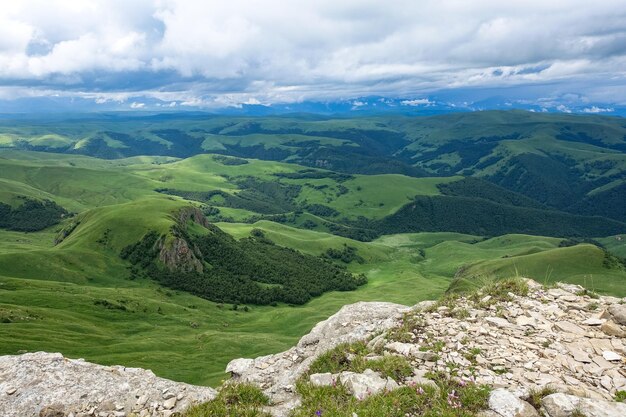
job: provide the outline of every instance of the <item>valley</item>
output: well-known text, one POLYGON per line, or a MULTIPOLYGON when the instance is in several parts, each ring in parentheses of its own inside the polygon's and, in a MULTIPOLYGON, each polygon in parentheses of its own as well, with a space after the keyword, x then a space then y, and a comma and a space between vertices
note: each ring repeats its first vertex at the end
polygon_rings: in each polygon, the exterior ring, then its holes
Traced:
POLYGON ((0 223, 0 354, 44 350, 101 363, 150 368, 159 376, 192 383, 214 385, 224 378, 224 364, 236 357, 253 357, 285 350, 317 323, 335 313, 343 305, 360 301, 387 301, 410 305, 497 278, 528 276, 542 283, 571 282, 604 294, 626 296, 626 219, 623 207, 626 200, 626 127, 621 119, 595 116, 544 115, 513 111, 422 117, 389 116, 348 119, 313 116, 254 118, 203 116, 108 116, 50 122, 0 121, 0 209, 20 222, 0 223), (242 282, 248 292, 269 294, 304 286, 288 278, 306 261, 309 270, 326 271, 320 282, 364 276, 368 282, 311 288, 306 297, 245 298, 227 282, 242 282), (124 259, 121 254, 153 232, 163 243, 145 264, 124 259), (182 284, 183 273, 191 283, 204 283, 219 276, 223 293, 195 291, 198 286, 182 284), (250 273, 231 271, 228 265, 243 259, 250 273), (163 281, 149 271, 169 271, 163 281))

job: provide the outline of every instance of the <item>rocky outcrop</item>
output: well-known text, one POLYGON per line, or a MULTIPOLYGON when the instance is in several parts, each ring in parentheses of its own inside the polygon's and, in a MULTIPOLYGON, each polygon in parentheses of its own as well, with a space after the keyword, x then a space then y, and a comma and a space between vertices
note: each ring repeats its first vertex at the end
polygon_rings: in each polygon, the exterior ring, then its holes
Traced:
POLYGON ((254 359, 237 359, 229 363, 226 369, 236 380, 254 383, 261 387, 271 399, 274 405, 272 412, 277 415, 287 415, 289 409, 293 408, 299 401, 295 393, 295 384, 298 379, 318 356, 342 343, 364 340, 378 332, 383 332, 397 325, 403 313, 409 310, 408 307, 396 304, 380 302, 360 302, 355 304, 345 306, 337 313, 326 320, 317 324, 310 333, 301 338, 296 346, 280 354, 264 356, 254 359))
MULTIPOLYGON (((510 300, 492 303, 486 296, 478 303, 462 298, 455 300, 453 310, 446 306, 418 314, 424 325, 410 337, 414 339, 403 347, 415 368, 445 372, 447 364, 454 364, 462 375, 493 387, 524 391, 549 386, 566 393, 601 399, 612 399, 617 391, 626 390, 626 373, 624 369, 625 347, 624 340, 611 331, 607 331, 601 326, 613 318, 611 311, 617 311, 623 300, 612 297, 591 298, 578 286, 564 285, 550 290, 529 280, 530 293, 523 297, 509 294, 510 300), (434 345, 439 345, 436 360, 414 357, 412 353, 434 345)), ((390 353, 397 353, 399 349, 397 342, 385 346, 390 353)), ((621 332, 624 326, 616 325, 621 332)))
POLYGON ((178 225, 172 228, 172 235, 165 238, 160 239, 157 243, 159 251, 158 260, 171 271, 190 272, 194 271, 200 273, 204 272, 204 266, 202 260, 202 255, 199 249, 190 244, 179 230, 184 230, 188 222, 192 222, 207 228, 213 227, 199 208, 192 206, 187 206, 179 210, 173 214, 174 219, 178 225))
MULTIPOLYGON (((495 300, 487 293, 478 301, 460 297, 450 306, 423 302, 412 308, 404 320, 413 319, 421 323, 411 332, 403 335, 401 342, 385 331, 402 323, 397 317, 405 310, 402 306, 380 303, 361 303, 343 308, 339 313, 317 326, 293 348, 283 353, 255 359, 239 359, 231 362, 227 369, 235 379, 257 383, 277 405, 270 411, 277 416, 287 416, 287 410, 299 402, 293 384, 317 356, 342 342, 361 340, 378 333, 367 345, 372 348, 384 348, 384 355, 401 355, 409 360, 414 369, 414 375, 403 381, 395 381, 401 386, 427 382, 423 376, 430 371, 448 373, 452 365, 456 370, 456 377, 491 386, 494 390, 490 399, 491 416, 537 416, 537 411, 526 401, 531 391, 549 387, 557 392, 589 398, 581 403, 611 401, 617 392, 626 390, 626 348, 621 331, 626 330, 620 323, 624 300, 613 297, 593 297, 580 286, 563 284, 548 289, 529 279, 530 291, 526 297, 510 293, 502 300, 495 300), (606 328, 605 323, 613 323, 612 328, 606 328)), ((310 381, 321 386, 341 382, 342 374, 317 374, 310 381)), ((376 387, 384 387, 387 381, 371 374, 352 376, 358 379, 370 378, 378 380, 376 387)), ((619 405, 609 409, 621 409, 619 405)))
POLYGON ((210 223, 202 211, 198 208, 194 206, 187 206, 182 208, 175 213, 174 216, 175 221, 180 225, 184 225, 190 221, 198 224, 204 227, 208 228, 212 225, 210 223))
POLYGON ((543 412, 549 417, 570 417, 576 412, 587 417, 615 417, 626 416, 626 403, 585 398, 560 393, 556 393, 543 398, 541 403, 543 408, 543 412))
POLYGON ((67 416, 80 417, 124 417, 133 414, 143 417, 169 417, 175 412, 186 409, 190 404, 207 401, 215 397, 215 389, 179 383, 157 377, 149 370, 116 366, 101 366, 84 361, 64 358, 61 354, 40 352, 21 355, 0 357, 0 417, 63 417, 67 416))
MULTIPOLYGON (((619 391, 626 391, 626 350, 623 319, 625 299, 593 295, 578 286, 561 284, 554 288, 547 288, 528 280, 529 294, 522 296, 511 293, 495 298, 488 294, 479 294, 471 298, 459 297, 448 303, 423 302, 411 308, 392 303, 362 302, 346 306, 330 318, 319 323, 292 348, 282 353, 251 359, 235 359, 226 368, 234 380, 255 383, 271 398, 272 406, 267 410, 276 416, 286 416, 300 402, 294 386, 317 357, 340 344, 363 340, 376 355, 403 355, 413 368, 413 375, 395 380, 368 369, 361 373, 349 372, 315 374, 308 377, 314 385, 342 384, 358 399, 404 386, 435 385, 427 377, 429 373, 446 374, 451 378, 490 386, 492 391, 483 417, 537 417, 539 411, 549 417, 572 416, 579 412, 588 417, 621 417, 626 415, 626 405, 612 400, 619 391), (548 395, 542 399, 540 410, 533 408, 539 402, 532 393, 543 389, 548 395)), ((150 371, 119 367, 104 367, 77 360, 68 360, 57 354, 36 353, 19 356, 0 357, 0 415, 9 417, 58 416, 127 416, 131 411, 140 416, 168 416, 194 402, 206 401, 216 395, 212 389, 180 384, 155 377, 150 371)))
POLYGON ((170 239, 162 239, 158 241, 159 255, 159 261, 171 271, 188 272, 196 271, 197 272, 202 273, 204 269, 202 261, 199 259, 200 255, 195 248, 190 247, 189 243, 183 238, 177 237, 173 237, 170 239))
POLYGON ((501 388, 493 390, 490 394, 488 403, 490 410, 499 416, 504 417, 539 417, 539 414, 535 408, 527 402, 519 398, 511 392, 501 388))

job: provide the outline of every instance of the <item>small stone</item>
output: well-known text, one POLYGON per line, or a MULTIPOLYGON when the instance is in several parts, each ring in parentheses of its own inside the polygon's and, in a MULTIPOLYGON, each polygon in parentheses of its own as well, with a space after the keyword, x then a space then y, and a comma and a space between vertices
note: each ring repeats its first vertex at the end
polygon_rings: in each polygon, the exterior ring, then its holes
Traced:
POLYGON ((18 390, 15 388, 11 388, 7 390, 6 389, 6 394, 8 395, 12 395, 18 390))
POLYGON ((247 371, 253 367, 254 363, 254 359, 246 359, 240 358, 230 361, 226 368, 225 372, 229 373, 233 376, 240 376, 247 371))
POLYGON ((330 373, 316 373, 318 374, 314 374, 310 375, 309 380, 313 386, 330 386, 334 383, 336 378, 330 373))
POLYGON ((560 393, 555 393, 542 398, 541 403, 546 412, 549 417, 569 417, 576 411, 585 416, 606 417, 620 417, 626 415, 626 403, 607 401, 599 399, 583 398, 577 396, 560 393))
POLYGON ((608 361, 619 361, 621 360, 621 356, 618 354, 612 351, 604 351, 602 354, 603 358, 608 361))
POLYGON ((419 351, 415 351, 411 353, 413 354, 412 355, 418 359, 420 359, 429 362, 434 362, 438 360, 439 359, 439 355, 435 354, 436 353, 426 351, 426 352, 419 351))
POLYGON ((625 331, 617 324, 613 321, 609 320, 607 321, 601 325, 600 330, 604 332, 606 334, 611 336, 622 337, 626 337, 626 331, 625 331))
POLYGON ((568 321, 561 321, 556 323, 555 322, 555 327, 564 332, 571 333, 579 335, 584 335, 586 334, 585 330, 575 324, 568 321))
POLYGON ((174 408, 176 404, 177 401, 175 397, 171 397, 173 398, 170 398, 163 403, 163 407, 166 409, 170 410, 174 408))
POLYGON ((626 325, 626 305, 622 304, 613 304, 615 305, 611 305, 608 309, 609 314, 613 317, 614 321, 620 324, 625 325, 626 325))
POLYGON ((385 379, 381 378, 379 374, 367 368, 362 374, 351 372, 342 372, 339 377, 341 382, 355 398, 361 400, 367 397, 378 393, 384 390, 389 390, 397 387, 397 383, 393 380, 389 378, 385 379))
POLYGON ((488 402, 490 410, 495 412, 502 417, 539 417, 538 412, 528 403, 520 399, 506 389, 499 388, 492 391, 490 394, 488 402))
POLYGON ((592 317, 582 321, 582 324, 590 326, 599 326, 606 322, 606 320, 604 319, 594 318, 592 317))
POLYGON ((65 413, 64 406, 60 404, 52 404, 54 405, 47 406, 41 409, 39 413, 39 417, 65 417, 65 413))
POLYGON ((495 325, 497 327, 502 328, 511 327, 512 325, 508 320, 498 317, 485 317, 484 321, 485 320, 488 323, 495 325))
POLYGON ((527 326, 534 327, 537 325, 537 321, 533 317, 523 316, 518 316, 516 319, 516 324, 519 326, 527 326))
POLYGON ((590 359, 588 354, 581 350, 574 348, 568 347, 568 349, 575 360, 579 362, 586 363, 591 363, 591 359, 590 359))
POLYGON ((396 342, 392 342, 385 345, 385 349, 406 356, 412 355, 411 354, 413 350, 417 350, 415 345, 407 343, 396 342))

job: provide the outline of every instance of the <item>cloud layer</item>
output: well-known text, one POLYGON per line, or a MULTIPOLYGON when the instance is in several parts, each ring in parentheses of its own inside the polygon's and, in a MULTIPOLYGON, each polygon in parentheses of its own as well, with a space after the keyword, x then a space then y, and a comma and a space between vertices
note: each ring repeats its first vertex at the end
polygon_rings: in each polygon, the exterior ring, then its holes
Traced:
MULTIPOLYGON (((178 104, 208 106, 338 99, 371 95, 416 98, 442 90, 545 86, 546 96, 574 93, 593 101, 622 104, 626 103, 626 0, 591 2, 584 0, 531 0, 502 2, 490 0, 392 0, 388 1, 354 0, 279 1, 275 0, 84 0, 24 0, 4 3, 0 11, 0 98, 61 95, 121 102, 143 96, 178 104)), ((142 108, 136 100, 127 105, 142 108)))

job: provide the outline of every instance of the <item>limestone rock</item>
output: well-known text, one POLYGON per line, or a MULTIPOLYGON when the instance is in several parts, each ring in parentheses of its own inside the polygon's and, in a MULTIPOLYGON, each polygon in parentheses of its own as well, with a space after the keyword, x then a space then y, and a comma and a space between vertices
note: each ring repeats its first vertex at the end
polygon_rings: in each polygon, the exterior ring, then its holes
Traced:
POLYGON ((61 404, 52 404, 54 405, 49 405, 42 408, 37 416, 42 417, 65 417, 65 407, 61 404))
POLYGON ((385 345, 385 349, 402 355, 408 356, 412 356, 414 352, 419 351, 418 347, 416 345, 409 343, 393 342, 385 345))
POLYGON ((485 321, 490 324, 494 325, 501 328, 510 327, 513 325, 506 320, 506 319, 498 317, 485 317, 485 321))
POLYGON ((612 336, 620 337, 621 338, 626 337, 626 330, 622 329, 622 327, 611 320, 608 320, 601 325, 600 329, 606 334, 612 336))
POLYGON ((626 326, 626 305, 624 304, 614 304, 610 306, 609 305, 608 310, 609 314, 612 316, 614 321, 622 325, 626 326))
POLYGON ((254 359, 248 359, 240 358, 229 362, 226 368, 225 372, 231 373, 231 376, 236 377, 241 375, 253 368, 254 364, 254 359))
POLYGON ((210 388, 180 383, 156 377, 151 371, 135 368, 127 368, 119 366, 101 366, 84 361, 64 358, 61 354, 39 352, 20 355, 0 357, 0 392, 3 393, 10 387, 19 389, 15 395, 0 395, 0 417, 64 417, 72 413, 76 416, 82 413, 97 415, 102 412, 106 415, 127 414, 145 408, 145 404, 162 403, 163 392, 184 393, 186 401, 175 402, 171 409, 176 412, 184 410, 190 403, 207 401, 215 397, 216 391, 210 388), (143 406, 138 404, 138 399, 143 395, 145 399, 143 406))
POLYGON ((494 411, 498 415, 502 417, 539 417, 538 412, 528 403, 518 398, 508 390, 500 388, 493 390, 490 394, 488 402, 490 410, 494 411))
POLYGON ((541 403, 548 417, 570 417, 575 410, 577 410, 587 417, 621 417, 626 416, 626 403, 585 398, 559 393, 555 393, 547 396, 543 398, 541 403))
POLYGON ((561 321, 556 323, 555 324, 555 328, 556 327, 561 331, 575 334, 580 335, 585 335, 585 330, 575 324, 568 321, 561 321))
MULTIPOLYGON (((437 385, 424 377, 430 372, 449 373, 449 364, 455 365, 455 377, 461 385, 472 381, 494 387, 489 403, 492 408, 481 413, 483 417, 527 416, 537 417, 536 411, 520 398, 527 398, 530 389, 550 386, 567 396, 546 399, 544 408, 556 416, 569 415, 571 406, 581 408, 588 417, 625 415, 623 406, 610 402, 618 390, 626 390, 626 375, 624 371, 625 342, 620 323, 622 299, 603 296, 593 300, 599 308, 591 312, 583 306, 589 301, 578 286, 560 284, 558 288, 547 290, 538 283, 528 280, 529 293, 525 296, 511 295, 507 300, 491 299, 482 304, 462 295, 456 299, 454 308, 432 309, 434 302, 423 302, 411 308, 389 303, 359 303, 343 307, 338 313, 317 325, 292 348, 284 352, 252 359, 235 359, 226 367, 235 381, 249 382, 259 386, 273 403, 267 410, 277 417, 287 417, 300 401, 295 386, 297 381, 318 356, 340 344, 369 340, 367 347, 374 353, 366 356, 365 361, 381 359, 386 355, 401 355, 412 365, 414 376, 393 381, 373 371, 314 374, 308 379, 312 384, 321 386, 343 383, 358 398, 400 386, 437 385), (403 342, 395 341, 389 329, 400 326, 403 313, 413 315, 422 324, 419 330, 403 334, 403 342), (455 311, 464 311, 468 314, 456 315, 455 311)), ((170 417, 191 404, 212 398, 216 393, 208 388, 188 386, 157 378, 149 371, 120 367, 100 367, 81 361, 66 360, 60 355, 42 353, 0 358, 0 417, 38 417, 41 411, 55 417, 55 407, 62 407, 64 416, 83 417, 170 417)))
POLYGON ((604 351, 602 354, 603 358, 608 361, 619 361, 621 360, 621 356, 618 354, 612 351, 604 351))
POLYGON ((590 326, 600 326, 606 322, 606 319, 596 318, 592 318, 594 317, 582 321, 582 324, 590 326))
POLYGON ((314 374, 310 375, 309 380, 314 386, 331 386, 336 380, 335 376, 333 374, 329 373, 316 373, 318 374, 314 374))
POLYGON ((384 379, 377 373, 367 368, 363 373, 343 372, 338 376, 340 381, 354 397, 360 400, 367 398, 368 396, 377 394, 385 390, 390 391, 397 388, 398 384, 391 378, 384 379))
MULTIPOLYGON (((340 344, 364 340, 373 334, 383 332, 398 325, 403 313, 409 311, 409 307, 397 304, 382 302, 359 302, 354 304, 344 306, 337 313, 326 320, 319 323, 312 329, 310 333, 302 337, 296 346, 282 353, 256 358, 254 364, 265 363, 269 365, 264 369, 260 369, 255 366, 237 368, 241 373, 237 374, 236 380, 249 382, 259 385, 276 406, 272 408, 272 413, 280 416, 289 414, 289 406, 295 399, 295 383, 302 374, 307 371, 311 363, 320 355, 340 344), (299 359, 293 360, 294 356, 299 359)), ((227 369, 232 369, 231 365, 236 365, 231 362, 227 369)), ((242 364, 251 362, 238 362, 242 364)))

